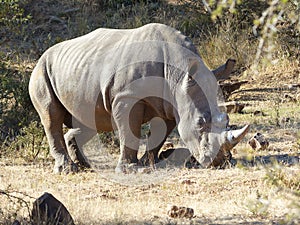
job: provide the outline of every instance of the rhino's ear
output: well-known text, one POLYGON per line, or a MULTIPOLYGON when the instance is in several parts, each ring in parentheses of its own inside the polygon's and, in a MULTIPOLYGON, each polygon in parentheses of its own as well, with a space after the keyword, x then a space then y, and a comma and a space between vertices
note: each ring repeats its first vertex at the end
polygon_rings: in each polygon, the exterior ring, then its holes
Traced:
POLYGON ((190 59, 189 60, 189 66, 188 73, 189 77, 194 77, 194 76, 197 72, 199 70, 200 66, 199 60, 195 59, 197 58, 192 58, 190 59))
POLYGON ((216 69, 212 70, 212 71, 218 81, 219 80, 228 79, 231 74, 232 71, 236 62, 236 60, 232 59, 228 59, 224 65, 222 65, 216 69))

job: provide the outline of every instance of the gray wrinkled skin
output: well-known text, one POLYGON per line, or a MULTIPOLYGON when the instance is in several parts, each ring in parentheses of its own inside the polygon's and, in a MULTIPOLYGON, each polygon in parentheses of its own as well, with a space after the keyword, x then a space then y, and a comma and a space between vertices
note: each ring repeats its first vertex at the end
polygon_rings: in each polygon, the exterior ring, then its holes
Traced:
POLYGON ((128 30, 98 29, 86 35, 57 44, 46 51, 39 60, 32 74, 29 85, 29 91, 32 102, 40 117, 46 133, 50 147, 51 154, 55 159, 54 171, 58 173, 63 171, 76 170, 77 157, 81 162, 85 160, 80 149, 85 143, 99 131, 107 131, 118 130, 121 154, 116 170, 120 172, 124 166, 134 163, 138 164, 137 152, 139 144, 141 124, 150 121, 151 133, 148 143, 148 149, 153 155, 154 162, 158 161, 158 152, 166 138, 177 124, 180 136, 198 162, 204 167, 211 165, 216 155, 220 158, 219 149, 228 140, 224 134, 228 121, 228 117, 220 112, 217 103, 217 95, 218 85, 212 72, 205 66, 192 42, 177 30, 161 24, 149 24, 139 28, 128 30), (64 137, 62 129, 63 124, 76 130, 70 130, 64 137))

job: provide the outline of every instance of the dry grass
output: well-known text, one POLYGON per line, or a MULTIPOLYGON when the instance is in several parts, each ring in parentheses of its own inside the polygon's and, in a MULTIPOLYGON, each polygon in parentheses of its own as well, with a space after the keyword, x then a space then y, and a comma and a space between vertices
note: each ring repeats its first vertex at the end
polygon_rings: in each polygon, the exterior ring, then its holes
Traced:
MULTIPOLYGON (((232 224, 236 223, 255 224, 268 224, 268 221, 277 221, 284 220, 286 215, 291 213, 290 200, 286 199, 284 195, 278 194, 276 187, 271 187, 264 182, 265 170, 256 168, 219 170, 179 170, 173 171, 172 178, 166 179, 151 184, 143 185, 125 186, 103 178, 99 173, 86 172, 67 176, 52 175, 50 166, 40 165, 2 165, 0 170, 1 174, 1 189, 16 190, 36 198, 46 191, 51 193, 64 203, 71 213, 77 224, 188 224, 211 223, 232 224), (192 220, 178 219, 170 219, 167 215, 167 208, 168 204, 191 207, 195 210, 195 216, 192 220)), ((1 196, 2 210, 12 211, 5 196, 1 196)), ((299 167, 293 167, 285 170, 292 170, 296 173, 300 172, 299 167)), ((29 199, 30 203, 34 199, 29 199)))

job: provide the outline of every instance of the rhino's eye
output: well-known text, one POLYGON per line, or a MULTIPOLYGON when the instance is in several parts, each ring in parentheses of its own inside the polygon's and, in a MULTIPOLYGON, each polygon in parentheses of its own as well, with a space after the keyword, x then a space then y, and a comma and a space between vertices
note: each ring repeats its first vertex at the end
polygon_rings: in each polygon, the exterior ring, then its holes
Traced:
POLYGON ((191 76, 188 76, 188 86, 192 86, 196 84, 196 83, 195 79, 191 76))
POLYGON ((198 126, 204 127, 207 123, 207 120, 203 117, 199 117, 196 122, 198 126))

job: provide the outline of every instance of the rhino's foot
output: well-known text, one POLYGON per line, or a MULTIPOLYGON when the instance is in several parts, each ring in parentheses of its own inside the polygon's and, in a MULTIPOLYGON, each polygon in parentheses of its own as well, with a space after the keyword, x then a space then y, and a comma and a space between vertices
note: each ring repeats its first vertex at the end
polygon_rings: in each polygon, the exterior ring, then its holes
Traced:
POLYGON ((227 160, 223 163, 224 164, 218 167, 221 169, 227 169, 235 167, 237 164, 237 160, 233 158, 229 159, 231 160, 227 160))
POLYGON ((75 138, 72 139, 65 142, 67 142, 67 147, 68 153, 72 161, 78 165, 78 167, 82 168, 91 168, 91 166, 90 164, 84 155, 81 151, 77 144, 75 140, 75 138))
POLYGON ((156 155, 150 154, 146 152, 140 159, 138 163, 140 166, 144 166, 148 167, 146 166, 154 167, 154 165, 160 162, 160 160, 156 155))
POLYGON ((83 158, 82 159, 77 162, 79 163, 76 163, 78 166, 79 167, 82 169, 89 168, 91 168, 91 164, 86 160, 83 158))
POLYGON ((144 174, 148 174, 154 171, 156 167, 150 166, 140 166, 140 165, 136 163, 133 163, 129 164, 125 164, 119 165, 115 168, 115 172, 117 173, 130 174, 139 173, 144 174))
POLYGON ((78 166, 76 164, 72 162, 73 163, 65 163, 61 165, 59 165, 55 164, 53 171, 56 174, 62 174, 77 173, 78 171, 78 166))
MULTIPOLYGON (((74 166, 77 167, 77 171, 78 169, 77 173, 79 171, 83 171, 83 170, 92 168, 91 164, 90 163, 86 161, 84 162, 76 160, 77 161, 73 161, 74 166)), ((76 172, 76 171, 71 170, 74 172, 76 172)))
POLYGON ((138 163, 121 163, 123 164, 118 164, 116 168, 115 167, 115 172, 118 173, 122 173, 127 174, 136 173, 140 171, 143 167, 139 166, 138 163))

